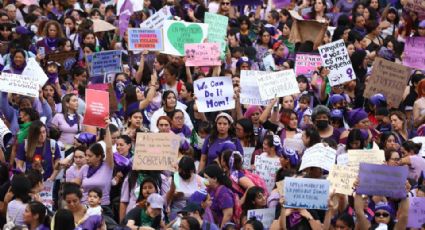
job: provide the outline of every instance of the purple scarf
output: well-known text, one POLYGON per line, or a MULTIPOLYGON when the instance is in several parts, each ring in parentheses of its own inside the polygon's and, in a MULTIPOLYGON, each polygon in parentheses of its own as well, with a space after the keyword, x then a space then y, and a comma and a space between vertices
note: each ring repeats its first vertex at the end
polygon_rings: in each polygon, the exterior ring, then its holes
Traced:
POLYGON ((182 133, 185 137, 190 137, 192 135, 192 131, 185 125, 183 125, 183 127, 181 129, 177 128, 171 128, 172 131, 176 134, 182 133))
POLYGON ((94 167, 89 166, 87 173, 87 178, 90 178, 92 176, 102 167, 103 163, 102 161, 99 165, 100 166, 94 167))
POLYGON ((58 77, 58 73, 47 73, 48 78, 48 82, 52 84, 56 84, 55 83, 58 77))
POLYGON ((294 212, 290 214, 289 219, 289 227, 291 228, 300 223, 301 222, 303 217, 297 212, 294 212))
POLYGON ((67 123, 70 127, 72 127, 77 124, 79 123, 79 117, 76 113, 74 114, 71 115, 72 114, 65 115, 67 114, 63 114, 64 116, 64 118, 67 123), (72 118, 73 119, 70 119, 70 115, 72 118))
POLYGON ((46 37, 45 42, 46 45, 52 50, 56 50, 57 44, 57 40, 59 39, 54 38, 50 38, 46 37))
POLYGON ((24 62, 22 66, 18 67, 12 60, 11 65, 12 68, 10 70, 11 73, 16 74, 20 74, 18 75, 22 74, 22 73, 24 70, 26 66, 26 62, 24 62))

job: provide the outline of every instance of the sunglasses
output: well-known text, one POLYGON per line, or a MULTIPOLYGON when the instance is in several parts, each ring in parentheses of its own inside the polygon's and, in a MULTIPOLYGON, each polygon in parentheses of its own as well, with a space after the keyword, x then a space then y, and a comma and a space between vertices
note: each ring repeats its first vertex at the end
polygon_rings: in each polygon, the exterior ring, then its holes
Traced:
POLYGON ((222 2, 222 5, 230 5, 230 2, 222 2))
POLYGON ((389 217, 389 213, 383 212, 376 212, 375 215, 375 217, 385 217, 383 218, 389 217))

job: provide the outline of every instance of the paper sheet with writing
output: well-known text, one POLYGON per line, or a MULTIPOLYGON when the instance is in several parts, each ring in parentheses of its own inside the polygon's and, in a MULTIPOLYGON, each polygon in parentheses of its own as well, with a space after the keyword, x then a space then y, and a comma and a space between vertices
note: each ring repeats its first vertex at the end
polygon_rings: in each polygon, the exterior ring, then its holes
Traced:
POLYGON ((356 179, 358 174, 358 170, 354 167, 347 166, 341 165, 333 165, 331 169, 327 178, 330 182, 330 192, 331 192, 335 191, 336 193, 348 195, 352 195, 353 191, 353 185, 356 179))
POLYGON ((39 95, 39 83, 36 75, 20 75, 2 72, 0 76, 0 91, 2 92, 15 93, 21 95, 32 97, 38 97, 39 95))
POLYGON ((261 99, 264 100, 272 99, 276 97, 281 97, 295 94, 299 93, 299 89, 294 70, 290 68, 289 70, 285 70, 277 72, 273 72, 257 76, 257 81, 259 88, 261 99))
POLYGON ((197 98, 196 103, 199 112, 206 112, 221 111, 235 108, 235 101, 233 97, 234 94, 232 80, 230 77, 209 77, 207 78, 202 78, 194 81, 194 93, 197 98))
POLYGON ((336 150, 330 147, 326 146, 325 146, 321 143, 319 143, 305 150, 302 158, 301 165, 299 169, 300 171, 310 167, 318 167, 328 171, 331 169, 332 165, 334 165, 336 157, 336 150))
POLYGON ((275 184, 275 178, 276 172, 281 166, 279 159, 280 158, 270 158, 266 156, 256 156, 254 166, 255 164, 255 173, 256 173, 262 178, 263 178, 267 186, 268 191, 271 192, 275 184))
POLYGON ((270 72, 261 71, 249 70, 241 70, 240 77, 240 86, 241 90, 240 95, 240 103, 246 105, 261 105, 266 106, 269 102, 269 100, 263 100, 259 97, 260 93, 260 90, 257 81, 257 76, 270 72))

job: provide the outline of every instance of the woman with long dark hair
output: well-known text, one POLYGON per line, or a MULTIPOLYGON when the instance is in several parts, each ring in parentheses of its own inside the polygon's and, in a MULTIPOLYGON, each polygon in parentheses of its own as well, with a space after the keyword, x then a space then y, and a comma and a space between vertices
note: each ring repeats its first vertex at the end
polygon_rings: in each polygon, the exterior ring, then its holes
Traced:
POLYGON ((31 201, 27 206, 24 213, 24 221, 26 225, 27 225, 29 230, 49 230, 50 228, 50 219, 47 215, 47 209, 41 202, 35 201, 31 201))

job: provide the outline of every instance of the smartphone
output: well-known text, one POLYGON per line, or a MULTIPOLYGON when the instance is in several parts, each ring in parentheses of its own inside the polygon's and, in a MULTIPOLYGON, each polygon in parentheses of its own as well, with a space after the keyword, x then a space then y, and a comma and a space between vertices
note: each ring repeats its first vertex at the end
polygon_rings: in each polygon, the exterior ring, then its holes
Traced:
POLYGON ((45 56, 45 48, 43 47, 39 47, 38 49, 38 53, 43 56, 45 56))

